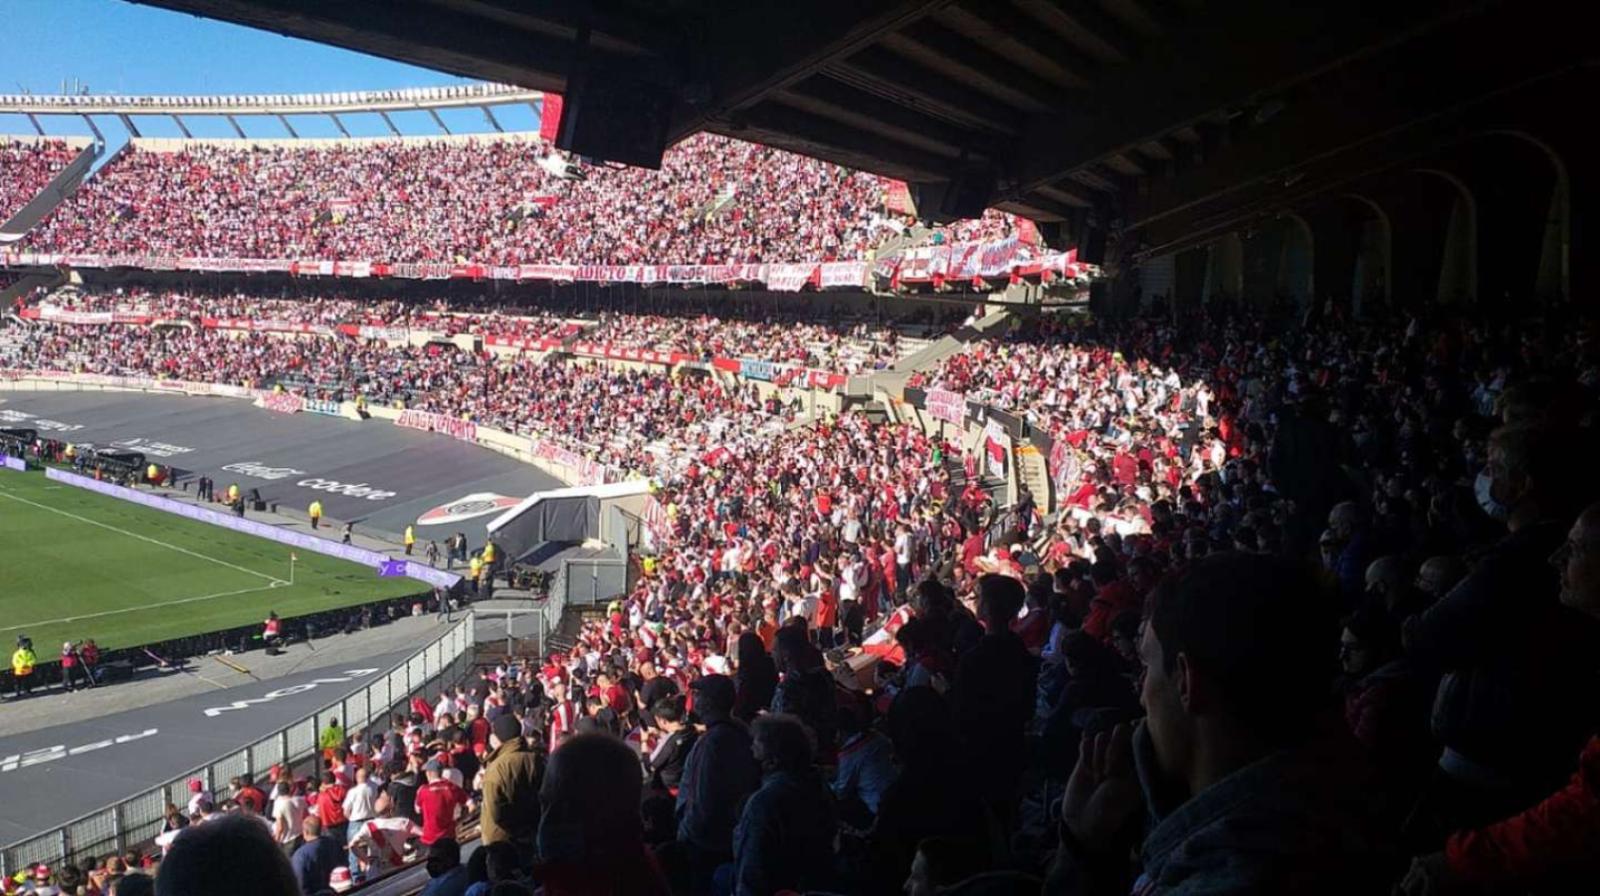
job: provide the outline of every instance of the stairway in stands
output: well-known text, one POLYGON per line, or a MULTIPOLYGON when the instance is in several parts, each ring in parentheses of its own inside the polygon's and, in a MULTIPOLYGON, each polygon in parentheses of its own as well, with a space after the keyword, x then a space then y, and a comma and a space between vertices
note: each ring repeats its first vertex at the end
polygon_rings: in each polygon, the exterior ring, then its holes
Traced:
MULTIPOLYGON (((980 487, 991 496, 997 506, 1006 506, 1012 502, 1006 480, 989 474, 981 458, 978 465, 977 480, 980 487)), ((943 465, 949 475, 952 500, 956 500, 966 488, 969 480, 960 456, 945 456, 943 465)))

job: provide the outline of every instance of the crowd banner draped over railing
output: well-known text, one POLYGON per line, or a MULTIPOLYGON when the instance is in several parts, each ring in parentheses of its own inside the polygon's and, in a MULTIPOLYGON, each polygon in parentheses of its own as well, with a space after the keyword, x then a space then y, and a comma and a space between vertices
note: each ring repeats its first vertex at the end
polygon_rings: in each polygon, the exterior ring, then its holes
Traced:
POLYGON ((1036 248, 1013 237, 988 243, 965 243, 918 247, 881 260, 874 264, 872 274, 875 279, 891 285, 972 281, 1016 281, 1037 279, 1047 283, 1056 279, 1074 280, 1092 275, 1096 269, 1077 261, 1077 250, 1040 253, 1036 248))
POLYGON ((608 471, 605 466, 577 452, 559 445, 547 439, 536 438, 531 441, 530 452, 535 458, 566 466, 576 472, 572 486, 584 486, 601 484, 619 478, 608 471))
POLYGON ((403 427, 446 434, 459 440, 471 442, 477 439, 477 424, 472 421, 437 413, 409 409, 401 412, 395 421, 395 425, 403 427))
POLYGON ((966 399, 964 394, 941 389, 929 389, 925 396, 925 409, 935 419, 954 424, 962 424, 966 414, 966 399))
POLYGON ((288 392, 283 393, 266 393, 258 401, 259 406, 266 410, 277 413, 292 414, 299 413, 305 409, 305 399, 298 395, 288 392))
POLYGON ((1091 266, 1078 264, 1075 251, 1044 253, 1015 237, 991 242, 950 244, 909 249, 873 264, 863 261, 815 261, 783 263, 592 265, 547 264, 405 263, 342 259, 276 259, 0 252, 0 266, 17 267, 119 268, 216 273, 286 273, 301 277, 392 278, 430 280, 446 279, 696 285, 737 285, 761 283, 774 292, 796 292, 803 289, 864 288, 870 276, 893 283, 906 283, 1060 277, 1072 279, 1091 272, 1091 266))

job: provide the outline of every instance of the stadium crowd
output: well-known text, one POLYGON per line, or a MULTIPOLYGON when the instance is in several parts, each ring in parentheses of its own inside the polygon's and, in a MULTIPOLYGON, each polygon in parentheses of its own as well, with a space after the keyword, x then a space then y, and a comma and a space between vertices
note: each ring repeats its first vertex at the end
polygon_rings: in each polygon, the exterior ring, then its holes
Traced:
MULTIPOLYGON (((342 324, 435 332, 447 336, 463 333, 514 340, 560 339, 622 350, 642 349, 687 354, 706 361, 713 357, 752 358, 850 374, 885 367, 899 357, 902 328, 912 325, 851 318, 841 313, 819 320, 809 308, 785 310, 749 303, 730 303, 714 310, 687 301, 656 300, 644 311, 596 311, 549 301, 536 305, 464 301, 423 303, 326 297, 325 290, 300 286, 300 293, 268 298, 258 292, 177 290, 135 287, 28 297, 16 307, 59 313, 108 312, 138 315, 162 322, 226 321, 229 327, 257 326, 262 329, 307 325, 331 328, 342 324)), ((913 328, 928 333, 928 324, 913 328)))
MULTIPOLYGON (((951 446, 912 427, 851 414, 790 428, 781 409, 703 380, 427 353, 380 357, 361 345, 248 336, 218 368, 190 369, 205 333, 83 339, 47 329, 30 361, 240 377, 332 372, 330 384, 525 429, 560 421, 570 435, 621 443, 611 459, 638 462, 641 440, 665 441, 679 462, 650 465, 666 521, 634 587, 558 654, 493 670, 439 706, 417 706, 376 744, 334 756, 336 767, 405 764, 440 815, 420 819, 433 895, 481 884, 496 894, 880 892, 940 893, 1577 892, 1593 879, 1600 808, 1600 746, 1593 698, 1600 632, 1600 488, 1592 461, 1599 366, 1589 328, 1554 316, 1523 325, 1461 314, 1351 322, 1331 308, 1303 320, 1217 308, 1124 321, 1043 319, 955 355, 921 381, 1013 412, 1050 437, 1060 515, 1041 515, 1029 494, 998 511, 951 446), (462 865, 446 819, 468 802, 479 811, 483 863, 462 865), (440 736, 446 752, 409 745, 440 736)), ((318 892, 258 826, 233 823, 174 837, 156 881, 158 892, 211 893, 249 860, 264 893, 318 892)), ((401 791, 390 814, 425 803, 401 791)))
POLYGON ((12 138, 0 138, 0 223, 4 223, 38 195, 56 175, 66 168, 77 155, 77 151, 61 140, 22 141, 12 138))
POLYGON ((880 179, 779 150, 708 135, 693 136, 669 150, 659 171, 572 164, 532 134, 521 139, 375 140, 320 146, 234 146, 198 142, 171 153, 130 145, 29 236, 30 247, 46 252, 283 259, 332 258, 391 262, 625 264, 751 263, 859 259, 897 225, 884 211, 880 179))
POLYGON ((756 427, 763 418, 791 416, 791 411, 759 398, 752 389, 732 390, 707 377, 624 370, 585 360, 535 360, 529 354, 503 358, 486 351, 468 351, 446 343, 401 347, 351 339, 172 327, 98 327, 40 323, 9 350, 7 364, 16 368, 164 378, 262 387, 290 387, 313 398, 402 406, 468 419, 509 432, 564 441, 599 462, 627 469, 652 470, 663 450, 675 458, 686 452, 713 450, 720 435, 738 426, 756 427))

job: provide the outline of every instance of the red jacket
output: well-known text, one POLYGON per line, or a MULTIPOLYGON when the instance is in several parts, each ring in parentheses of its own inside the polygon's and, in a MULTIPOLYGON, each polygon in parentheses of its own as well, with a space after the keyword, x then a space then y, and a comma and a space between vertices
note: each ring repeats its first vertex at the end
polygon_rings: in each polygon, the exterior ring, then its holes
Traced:
POLYGON ((1590 867, 1600 849, 1600 735, 1589 740, 1580 757, 1578 770, 1565 787, 1526 811, 1482 829, 1455 833, 1446 841, 1445 856, 1452 875, 1474 885, 1524 884, 1566 871, 1590 867))
POLYGON ((324 827, 329 827, 347 823, 348 819, 343 809, 342 804, 347 792, 343 785, 336 783, 330 787, 325 785, 316 796, 317 815, 324 827))
POLYGON ((1109 641, 1111 634, 1111 624, 1121 612, 1140 608, 1143 599, 1126 579, 1117 579, 1099 589, 1091 602, 1088 615, 1082 627, 1085 632, 1104 642, 1109 641))

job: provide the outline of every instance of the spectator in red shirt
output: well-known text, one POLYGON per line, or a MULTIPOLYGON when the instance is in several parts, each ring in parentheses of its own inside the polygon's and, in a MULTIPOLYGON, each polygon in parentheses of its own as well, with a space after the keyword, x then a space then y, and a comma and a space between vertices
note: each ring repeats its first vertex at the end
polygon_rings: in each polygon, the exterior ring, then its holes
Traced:
POLYGON ((266 804, 266 797, 264 792, 254 786, 246 776, 236 776, 231 781, 234 799, 242 806, 248 807, 252 812, 259 814, 263 812, 266 804))
POLYGON ((423 766, 427 782, 418 792, 415 802, 415 809, 422 819, 422 844, 429 845, 442 838, 454 838, 456 831, 457 816, 470 805, 471 799, 462 788, 443 778, 443 766, 436 760, 431 760, 423 766))
POLYGON ((348 791, 333 771, 324 773, 322 786, 315 798, 316 813, 323 826, 326 835, 338 841, 341 850, 346 849, 348 818, 342 806, 348 791))
POLYGON ((1097 587, 1096 593, 1090 604, 1089 612, 1082 630, 1108 644, 1111 636, 1111 623, 1121 613, 1130 609, 1138 609, 1143 597, 1137 592, 1129 580, 1118 576, 1117 566, 1107 560, 1100 560, 1093 565, 1091 574, 1097 587))

